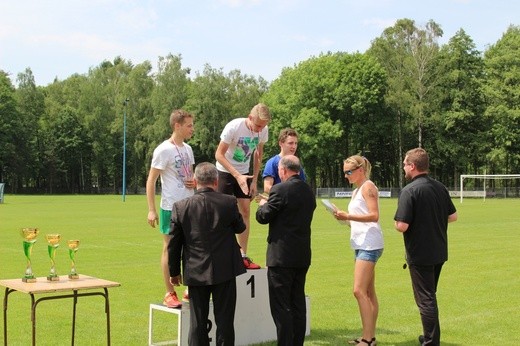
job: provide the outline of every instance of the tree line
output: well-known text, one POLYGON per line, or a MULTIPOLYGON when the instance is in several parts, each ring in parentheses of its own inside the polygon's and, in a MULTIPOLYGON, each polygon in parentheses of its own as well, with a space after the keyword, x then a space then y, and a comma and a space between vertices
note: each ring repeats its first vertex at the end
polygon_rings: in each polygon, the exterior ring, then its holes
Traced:
POLYGON ((155 71, 149 61, 135 64, 121 57, 104 61, 84 74, 74 74, 64 80, 55 80, 47 86, 37 86, 30 67, 18 74, 15 87, 6 72, 0 70, 0 182, 5 182, 7 193, 121 193, 123 174, 123 151, 125 155, 126 186, 129 193, 143 192, 153 149, 171 133, 168 122, 171 110, 182 108, 195 115, 195 133, 190 142, 197 162, 214 161, 214 154, 223 126, 232 118, 246 116, 253 105, 262 101, 269 106, 273 117, 264 160, 278 152, 277 136, 282 127, 293 127, 300 135, 298 152, 312 187, 334 187, 347 186, 342 173, 342 159, 358 153, 367 157, 373 165, 372 178, 379 187, 403 187, 402 159, 406 150, 419 146, 429 151, 431 174, 451 187, 457 187, 460 174, 507 174, 520 173, 520 27, 510 25, 499 40, 482 52, 477 50, 473 41, 462 28, 443 46, 438 42, 443 33, 440 25, 431 20, 422 27, 410 19, 400 19, 373 41, 365 53, 327 52, 283 69, 277 79, 271 82, 233 70, 227 73, 206 63, 203 71, 193 72, 182 64, 182 56, 170 54, 158 59, 155 71))

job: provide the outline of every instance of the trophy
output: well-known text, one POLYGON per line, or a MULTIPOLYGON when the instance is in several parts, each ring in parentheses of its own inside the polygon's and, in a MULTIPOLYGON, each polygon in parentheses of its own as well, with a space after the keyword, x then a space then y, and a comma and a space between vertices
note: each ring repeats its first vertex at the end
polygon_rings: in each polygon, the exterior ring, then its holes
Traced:
POLYGON ((27 265, 24 276, 22 279, 23 282, 36 282, 36 278, 32 271, 31 256, 32 252, 32 248, 35 242, 36 242, 36 238, 39 232, 38 228, 21 228, 21 234, 24 239, 23 244, 24 253, 27 260, 27 265))
POLYGON ((59 281, 59 277, 57 274, 55 266, 55 257, 56 251, 59 245, 60 238, 60 234, 47 234, 46 239, 48 243, 48 253, 51 260, 51 266, 49 275, 47 276, 47 280, 52 281, 59 281))
POLYGON ((79 276, 76 270, 75 263, 75 255, 78 249, 79 245, 79 240, 68 240, 67 245, 68 243, 69 252, 69 256, 71 260, 71 269, 69 275, 68 274, 69 279, 79 279, 79 276))

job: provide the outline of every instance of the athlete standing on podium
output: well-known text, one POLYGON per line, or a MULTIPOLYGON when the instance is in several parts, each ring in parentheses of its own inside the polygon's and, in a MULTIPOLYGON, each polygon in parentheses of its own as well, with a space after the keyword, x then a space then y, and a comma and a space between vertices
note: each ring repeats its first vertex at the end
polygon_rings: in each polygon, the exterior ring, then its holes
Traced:
POLYGON ((250 224, 250 204, 257 191, 257 181, 261 166, 264 146, 268 139, 268 124, 272 118, 268 108, 265 104, 259 103, 252 108, 249 115, 245 118, 237 118, 229 122, 224 128, 220 136, 221 140, 216 150, 215 156, 219 177, 218 191, 226 194, 233 195, 237 198, 240 212, 243 217, 246 227, 246 231, 236 237, 240 246, 244 265, 246 269, 260 269, 259 265, 253 262, 247 255, 250 224), (253 174, 249 175, 251 157, 253 157, 253 174))
POLYGON ((172 131, 170 138, 162 142, 154 151, 146 186, 146 191, 148 207, 148 213, 147 220, 149 225, 154 228, 158 223, 163 242, 161 257, 161 268, 166 288, 166 293, 163 300, 163 304, 170 308, 179 308, 182 304, 169 280, 167 247, 170 240, 169 231, 172 206, 174 202, 193 195, 194 191, 194 184, 192 174, 195 161, 192 149, 185 141, 191 138, 194 132, 194 115, 180 109, 172 112, 170 116, 170 124, 172 131), (159 214, 158 214, 155 201, 156 183, 159 176, 161 181, 161 196, 159 214))

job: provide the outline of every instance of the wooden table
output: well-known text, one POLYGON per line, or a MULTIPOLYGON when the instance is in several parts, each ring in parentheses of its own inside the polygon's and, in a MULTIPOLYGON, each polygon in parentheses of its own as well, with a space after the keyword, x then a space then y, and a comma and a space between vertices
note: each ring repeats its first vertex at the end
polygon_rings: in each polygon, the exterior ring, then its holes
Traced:
POLYGON ((107 345, 110 345, 110 316, 108 288, 120 286, 120 283, 83 275, 79 275, 79 279, 70 279, 66 276, 60 276, 60 281, 48 281, 46 277, 39 277, 35 283, 25 283, 20 279, 0 280, 0 286, 5 287, 5 292, 3 305, 4 313, 4 345, 7 345, 7 311, 9 294, 16 291, 29 294, 31 298, 32 346, 36 345, 36 308, 39 303, 46 300, 51 300, 69 298, 73 298, 72 331, 72 345, 74 345, 76 312, 76 306, 78 297, 93 296, 102 296, 105 300, 105 309, 107 325, 107 345), (35 299, 35 294, 53 294, 62 293, 58 295, 48 295, 35 299), (103 291, 89 292, 80 292, 81 291, 103 289, 103 291))

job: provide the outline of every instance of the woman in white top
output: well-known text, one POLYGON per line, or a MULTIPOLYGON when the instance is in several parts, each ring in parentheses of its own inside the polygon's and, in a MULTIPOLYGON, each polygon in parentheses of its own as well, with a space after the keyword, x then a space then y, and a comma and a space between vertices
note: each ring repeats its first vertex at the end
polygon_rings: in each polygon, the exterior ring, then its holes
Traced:
POLYGON ((353 293, 357 300, 361 317, 363 332, 361 337, 350 341, 351 344, 372 346, 376 345, 375 331, 379 308, 375 288, 375 266, 384 249, 383 236, 379 221, 378 189, 370 179, 371 163, 364 157, 355 155, 346 159, 343 164, 344 174, 349 183, 356 186, 348 206, 348 212, 336 210, 334 214, 337 220, 348 220, 351 227, 350 243, 355 252, 355 263, 353 293))

